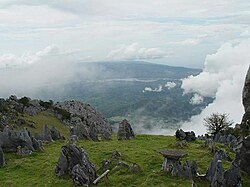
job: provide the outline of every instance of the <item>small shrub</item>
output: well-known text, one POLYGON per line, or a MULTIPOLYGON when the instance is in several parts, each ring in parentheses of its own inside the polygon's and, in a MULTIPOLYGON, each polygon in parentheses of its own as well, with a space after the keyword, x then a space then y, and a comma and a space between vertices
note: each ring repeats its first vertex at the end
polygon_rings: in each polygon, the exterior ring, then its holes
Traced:
POLYGON ((40 100, 39 104, 43 107, 47 109, 51 108, 53 105, 53 101, 51 100, 48 102, 40 100))
POLYGON ((29 106, 29 98, 27 97, 22 97, 22 98, 17 101, 25 106, 29 106))
POLYGON ((62 118, 65 119, 70 119, 70 116, 71 118, 69 111, 68 113, 65 109, 57 108, 59 107, 54 107, 54 109, 58 114, 62 115, 62 118))

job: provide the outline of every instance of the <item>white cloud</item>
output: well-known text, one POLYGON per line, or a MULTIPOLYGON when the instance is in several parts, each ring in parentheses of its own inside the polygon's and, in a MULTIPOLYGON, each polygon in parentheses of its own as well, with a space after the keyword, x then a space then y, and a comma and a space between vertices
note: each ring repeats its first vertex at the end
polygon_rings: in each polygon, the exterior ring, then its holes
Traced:
POLYGON ((145 48, 139 47, 139 44, 137 43, 133 43, 130 45, 123 45, 120 47, 116 49, 111 50, 107 56, 108 59, 117 60, 132 60, 149 59, 157 59, 166 57, 171 54, 166 52, 158 48, 145 48))
POLYGON ((222 45, 217 51, 217 52, 211 55, 208 55, 205 61, 203 72, 196 76, 191 76, 183 80, 182 88, 185 90, 185 93, 196 92, 202 96, 210 96, 215 98, 213 103, 209 104, 199 115, 192 117, 191 121, 184 123, 183 128, 187 130, 194 130, 198 133, 204 133, 207 131, 203 125, 203 119, 207 116, 214 112, 224 113, 228 113, 231 119, 233 119, 236 123, 240 123, 244 110, 242 104, 242 91, 244 83, 246 73, 248 69, 250 60, 250 55, 249 51, 250 47, 250 39, 243 41, 236 45, 229 43, 222 45))
POLYGON ((58 56, 64 57, 68 55, 71 55, 79 51, 77 50, 79 49, 64 50, 66 51, 60 50, 58 46, 54 44, 53 44, 51 45, 50 45, 41 50, 34 53, 30 51, 28 51, 22 54, 23 55, 8 54, 4 54, 0 56, 0 68, 20 67, 30 65, 34 63, 39 62, 45 60, 45 61, 48 60, 49 57, 58 56))
POLYGON ((204 98, 198 94, 196 92, 194 95, 190 100, 190 104, 194 105, 198 105, 202 103, 203 103, 204 98))
POLYGON ((161 85, 158 86, 160 87, 152 89, 151 87, 145 87, 143 91, 142 90, 143 93, 148 92, 162 92, 163 90, 163 86, 161 85))
POLYGON ((175 87, 176 87, 176 83, 174 82, 168 82, 163 86, 165 87, 169 89, 169 90, 175 87))
POLYGON ((193 39, 189 38, 191 39, 186 39, 181 41, 171 42, 169 42, 169 44, 176 45, 190 46, 194 46, 199 44, 201 41, 200 39, 193 39))

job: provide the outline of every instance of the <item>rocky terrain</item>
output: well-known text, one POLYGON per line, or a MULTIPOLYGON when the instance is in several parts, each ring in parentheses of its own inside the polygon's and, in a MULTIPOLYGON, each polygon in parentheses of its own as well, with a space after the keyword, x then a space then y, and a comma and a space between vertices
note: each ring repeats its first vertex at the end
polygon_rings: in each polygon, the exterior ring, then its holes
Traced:
POLYGON ((41 186, 45 185, 52 186, 70 186, 74 185, 89 186, 93 184, 101 186, 163 186, 167 184, 171 186, 191 186, 234 187, 250 185, 250 133, 249 129, 250 87, 250 69, 246 77, 243 93, 243 102, 245 113, 241 123, 234 128, 224 130, 215 134, 200 136, 196 137, 195 132, 184 132, 181 128, 177 130, 175 136, 159 136, 135 135, 131 124, 125 119, 120 122, 117 137, 112 136, 112 128, 106 119, 95 109, 89 105, 76 101, 67 101, 53 104, 53 101, 48 101, 35 100, 25 97, 19 99, 15 96, 0 100, 0 182, 2 186, 41 186), (13 175, 18 176, 13 179, 13 175), (32 171, 32 177, 29 176, 32 171))

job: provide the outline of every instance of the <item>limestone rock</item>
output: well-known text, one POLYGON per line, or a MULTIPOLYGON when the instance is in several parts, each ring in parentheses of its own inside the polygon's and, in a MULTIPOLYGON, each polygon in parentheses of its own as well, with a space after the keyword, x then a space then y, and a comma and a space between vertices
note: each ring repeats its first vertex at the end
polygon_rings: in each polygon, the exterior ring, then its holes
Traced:
POLYGON ((43 141, 50 142, 52 142, 53 141, 50 129, 49 129, 48 125, 44 125, 43 127, 42 136, 43 141))
POLYGON ((196 137, 194 132, 193 131, 189 132, 188 130, 188 132, 184 132, 182 129, 178 129, 175 134, 176 138, 176 139, 181 140, 185 140, 189 142, 190 141, 196 140, 196 137))
POLYGON ((238 164, 235 162, 233 162, 230 168, 224 172, 224 186, 229 187, 241 187, 241 179, 240 170, 238 164))
POLYGON ((74 166, 72 170, 72 173, 71 173, 73 181, 75 185, 84 186, 89 186, 90 182, 91 183, 89 178, 86 174, 83 167, 82 167, 78 164, 74 166))
POLYGON ((65 123, 70 126, 72 126, 71 135, 77 135, 79 139, 87 139, 96 141, 100 139, 98 138, 105 139, 111 139, 112 131, 111 125, 106 121, 100 113, 88 104, 85 104, 81 102, 77 101, 66 101, 64 102, 55 104, 54 107, 58 114, 58 118, 62 120, 65 123))
POLYGON ((44 108, 40 105, 40 101, 38 100, 30 100, 27 107, 26 105, 23 110, 23 112, 28 114, 29 115, 33 116, 36 115, 42 111, 46 109, 44 108))
POLYGON ((5 165, 5 160, 4 153, 0 145, 0 167, 6 166, 5 165))
POLYGON ((55 170, 56 175, 59 176, 65 175, 67 174, 71 175, 72 174, 73 179, 76 184, 81 183, 88 185, 94 181, 97 177, 96 170, 94 164, 90 162, 87 153, 82 149, 73 144, 69 144, 65 146, 62 146, 62 149, 55 170))
POLYGON ((206 178, 210 181, 212 181, 214 177, 215 172, 216 172, 218 160, 221 160, 221 156, 217 153, 219 152, 216 152, 213 159, 210 163, 210 165, 207 170, 206 173, 206 178))
POLYGON ((216 164, 216 167, 214 175, 212 179, 211 186, 212 187, 224 187, 224 172, 222 164, 222 161, 220 160, 218 160, 216 164))
POLYGON ((53 140, 65 140, 65 138, 56 127, 53 126, 50 130, 51 132, 51 136, 53 140))
POLYGON ((26 146, 29 150, 33 151, 34 149, 32 141, 30 136, 31 136, 27 129, 23 129, 22 131, 18 132, 15 131, 7 126, 7 127, 4 128, 3 132, 0 132, 0 145, 2 148, 4 152, 16 152, 18 146, 24 147, 26 146))
POLYGON ((117 135, 118 140, 127 140, 135 138, 135 135, 133 131, 131 126, 125 118, 119 125, 119 127, 117 135))
POLYGON ((247 136, 247 137, 243 139, 243 140, 240 144, 240 146, 237 151, 236 154, 236 159, 240 161, 239 164, 240 162, 240 168, 244 171, 249 175, 250 175, 250 163, 249 165, 250 161, 250 136, 247 136))
POLYGON ((242 133, 244 134, 248 134, 250 130, 250 65, 247 73, 243 90, 242 96, 243 104, 245 111, 245 113, 242 119, 241 125, 240 125, 242 133))

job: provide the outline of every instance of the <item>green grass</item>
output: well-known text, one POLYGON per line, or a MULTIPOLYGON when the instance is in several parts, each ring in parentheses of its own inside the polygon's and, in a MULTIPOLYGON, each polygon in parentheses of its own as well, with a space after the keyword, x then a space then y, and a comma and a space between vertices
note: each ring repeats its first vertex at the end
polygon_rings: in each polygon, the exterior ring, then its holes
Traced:
MULTIPOLYGON (((165 186, 173 186, 182 187, 191 186, 191 181, 183 178, 173 177, 169 174, 161 171, 161 165, 163 161, 162 156, 157 152, 161 149, 176 149, 175 143, 176 143, 175 137, 171 136, 141 135, 137 135, 136 139, 127 141, 118 141, 114 135, 110 141, 102 141, 98 142, 88 141, 79 141, 77 146, 82 146, 87 152, 91 161, 95 164, 99 175, 101 174, 101 161, 105 159, 110 159, 113 151, 116 150, 122 154, 122 159, 129 164, 135 162, 141 167, 142 171, 136 174, 130 173, 124 169, 112 171, 109 174, 108 180, 102 180, 97 186, 113 186, 117 187, 136 186, 146 187, 165 186)), ((72 180, 68 177, 56 177, 54 171, 60 151, 62 145, 66 144, 66 141, 58 141, 45 145, 45 151, 41 152, 35 152, 28 156, 23 157, 17 156, 12 153, 7 153, 5 154, 7 165, 0 169, 0 187, 14 187, 57 186, 59 187, 74 186, 72 180)), ((198 165, 198 172, 204 174, 213 156, 208 148, 204 148, 202 141, 194 141, 182 149, 189 154, 181 161, 190 160, 196 160, 198 165)), ((61 127, 61 123, 48 113, 43 113, 33 117, 25 116, 26 119, 29 119, 37 123, 37 130, 41 131, 41 127, 44 123, 53 124, 64 133, 68 133, 67 128, 61 127)), ((243 176, 243 186, 250 186, 250 178, 243 176)), ((199 187, 210 185, 206 181, 198 180, 196 182, 199 187)), ((233 153, 222 145, 217 145, 218 147, 226 149, 230 152, 230 156, 233 157, 235 153, 233 153)), ((231 162, 223 161, 224 168, 228 168, 231 162)))
MULTIPOLYGON (((59 120, 55 117, 53 113, 51 113, 44 111, 35 116, 30 116, 26 114, 24 114, 20 115, 20 118, 24 119, 28 122, 35 122, 35 128, 26 127, 32 132, 32 133, 37 132, 40 134, 42 134, 42 130, 44 125, 47 124, 50 128, 53 126, 57 128, 65 137, 68 137, 69 135, 69 131, 68 127, 67 127, 59 120)), ((20 127, 18 128, 20 129, 27 126, 26 125, 24 125, 20 127)))

